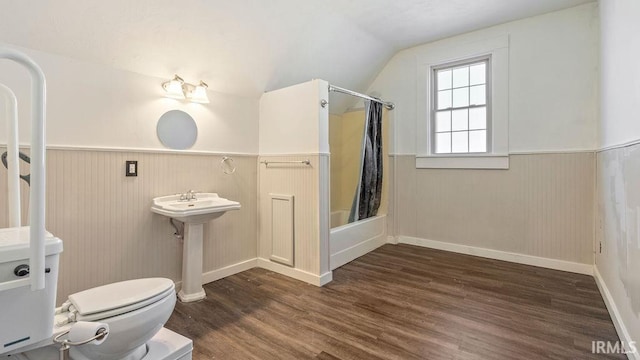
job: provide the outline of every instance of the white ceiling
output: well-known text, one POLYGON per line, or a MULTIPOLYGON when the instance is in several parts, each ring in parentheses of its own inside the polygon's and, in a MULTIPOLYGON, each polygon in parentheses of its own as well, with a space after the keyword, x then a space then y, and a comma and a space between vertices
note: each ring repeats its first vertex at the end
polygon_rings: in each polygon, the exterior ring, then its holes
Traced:
POLYGON ((107 65, 161 78, 170 78, 176 72, 192 83, 202 78, 213 90, 255 98, 263 92, 320 77, 340 86, 363 91, 394 53, 401 49, 504 22, 575 6, 592 0, 303 0, 100 0, 55 0, 4 0, 0 17, 0 41, 78 59, 107 65))

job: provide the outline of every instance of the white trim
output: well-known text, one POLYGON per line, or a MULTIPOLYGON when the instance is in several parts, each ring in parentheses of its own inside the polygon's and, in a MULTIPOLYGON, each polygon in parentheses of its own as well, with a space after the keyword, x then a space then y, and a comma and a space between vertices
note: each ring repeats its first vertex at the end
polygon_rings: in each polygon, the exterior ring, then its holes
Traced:
POLYGON ((578 263, 562 260, 534 256, 470 246, 405 236, 399 236, 398 243, 419 246, 441 250, 493 259, 517 263, 546 268, 588 275, 593 275, 593 265, 578 263))
MULTIPOLYGON (((586 153, 596 153, 600 150, 592 149, 569 149, 565 150, 554 150, 520 151, 509 151, 508 156, 515 155, 544 155, 563 154, 586 153)), ((480 155, 476 155, 470 154, 468 155, 464 154, 461 156, 429 156, 429 158, 462 158, 485 157, 503 157, 507 155, 492 154, 480 155)), ((415 153, 394 153, 388 155, 394 157, 409 156, 413 156, 422 158, 428 156, 418 155, 415 153)), ((629 144, 624 146, 630 146, 629 144)), ((640 143, 640 140, 637 142, 640 143)))
MULTIPOLYGON (((232 152, 197 150, 185 150, 163 149, 145 148, 123 147, 112 147, 90 146, 60 145, 46 145, 47 150, 85 151, 117 152, 157 153, 179 154, 190 155, 225 155, 240 156, 255 157, 259 155, 256 153, 232 152)), ((25 143, 18 145, 22 148, 29 149, 30 145, 25 143)), ((6 147, 6 144, 0 143, 0 147, 6 147)))
POLYGON ((603 147, 595 151, 598 152, 604 152, 604 151, 616 149, 628 147, 640 144, 640 139, 636 139, 631 141, 619 144, 603 147))
MULTIPOLYGON (((491 143, 486 145, 491 152, 485 155, 497 154, 504 155, 508 154, 509 121, 509 34, 455 46, 432 46, 417 55, 417 106, 416 143, 418 156, 422 158, 434 156, 432 150, 431 137, 432 129, 431 110, 432 104, 431 87, 433 74, 432 68, 438 65, 487 55, 491 56, 490 80, 488 84, 488 98, 492 99, 488 105, 490 113, 487 131, 491 134, 491 143)), ((453 160, 454 165, 443 165, 444 160, 434 160, 438 165, 430 166, 428 160, 424 162, 425 168, 495 168, 504 169, 504 161, 495 167, 480 160, 472 154, 463 154, 470 155, 470 159, 466 161, 453 160)), ((420 169, 422 162, 416 162, 416 167, 420 169)))
POLYGON ((332 279, 332 272, 330 271, 321 275, 317 275, 295 268, 293 268, 279 264, 273 262, 263 258, 257 258, 257 267, 263 268, 289 277, 311 284, 317 286, 322 286, 331 281, 332 279))
POLYGON ((510 151, 509 154, 512 155, 528 155, 549 154, 563 154, 586 153, 594 153, 597 151, 593 149, 568 149, 566 150, 550 150, 528 151, 510 151))
POLYGON ((419 169, 430 168, 453 169, 509 169, 509 155, 490 155, 488 156, 416 156, 416 168, 419 169))
MULTIPOLYGON (((206 272, 202 274, 202 285, 207 284, 238 273, 257 267, 257 258, 254 258, 247 260, 218 269, 206 272)), ((176 281, 175 284, 176 292, 179 292, 181 289, 182 281, 176 281)))
POLYGON ((311 152, 307 153, 261 153, 257 156, 264 157, 283 157, 304 156, 330 156, 330 152, 311 152))
POLYGON ((358 243, 350 247, 330 255, 330 268, 334 270, 370 252, 387 243, 387 236, 384 232, 375 236, 358 243))
POLYGON ((318 173, 319 177, 318 182, 319 187, 318 192, 318 209, 319 213, 318 224, 319 228, 318 239, 319 242, 318 253, 320 264, 320 272, 327 271, 331 271, 330 244, 331 234, 330 236, 331 218, 330 201, 331 197, 330 188, 330 156, 325 156, 321 155, 319 158, 319 169, 318 173))
POLYGON ((388 237, 387 235, 387 239, 386 243, 389 244, 398 244, 398 236, 389 235, 388 237))
MULTIPOLYGON (((618 310, 614 300, 610 292, 607 287, 605 282, 598 270, 597 266, 594 266, 594 277, 599 290, 602 296, 615 328, 619 338, 624 344, 628 344, 632 341, 635 341, 631 337, 618 310)), ((628 353, 627 356, 630 360, 640 360, 640 352, 636 351, 635 353, 628 353)))

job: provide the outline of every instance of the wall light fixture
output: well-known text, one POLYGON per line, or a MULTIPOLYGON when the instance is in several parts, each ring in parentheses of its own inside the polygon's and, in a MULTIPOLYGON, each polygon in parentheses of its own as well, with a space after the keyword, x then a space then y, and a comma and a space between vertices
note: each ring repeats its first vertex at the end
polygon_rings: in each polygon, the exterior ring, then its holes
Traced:
POLYGON ((193 102, 198 103, 209 103, 209 100, 207 94, 208 85, 201 80, 199 84, 195 86, 189 84, 185 84, 185 94, 186 98, 193 102))
POLYGON ((192 102, 199 103, 210 103, 207 94, 208 85, 203 80, 197 85, 186 83, 182 78, 175 74, 173 79, 163 83, 162 86, 166 93, 166 97, 182 100, 186 99, 192 102))

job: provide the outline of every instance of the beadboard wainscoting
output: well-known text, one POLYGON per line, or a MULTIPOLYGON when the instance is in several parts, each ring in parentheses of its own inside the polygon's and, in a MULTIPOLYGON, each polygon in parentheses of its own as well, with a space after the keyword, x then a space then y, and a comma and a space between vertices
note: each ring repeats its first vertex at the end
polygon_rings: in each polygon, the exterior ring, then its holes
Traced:
MULTIPOLYGON (((221 196, 241 202, 241 210, 229 212, 205 226, 203 280, 210 281, 254 266, 256 257, 257 189, 256 156, 232 155, 237 171, 229 175, 224 174, 221 167, 222 155, 190 154, 159 152, 100 151, 86 150, 51 150, 47 150, 47 172, 46 229, 64 241, 64 251, 61 256, 58 295, 58 303, 65 300, 70 293, 117 281, 146 277, 166 277, 178 282, 181 278, 182 243, 173 235, 175 231, 166 217, 151 213, 150 206, 153 197, 189 191, 216 192, 221 196), (125 160, 138 160, 138 177, 125 177, 125 160)), ((0 227, 7 227, 6 169, 2 166, 0 173, 0 227)), ((27 220, 28 202, 28 187, 21 181, 23 223, 27 220)), ((29 170, 23 166, 23 174, 29 170)))
POLYGON ((309 154, 311 155, 259 156, 259 210, 258 245, 258 266, 320 286, 331 280, 331 273, 329 269, 328 228, 329 216, 328 205, 328 188, 329 156, 322 154, 309 154), (276 219, 272 207, 273 196, 282 197, 291 197, 293 201, 293 261, 290 266, 272 260, 273 250, 285 246, 281 241, 290 241, 289 237, 273 238, 273 226, 286 221, 282 219, 276 219), (309 159, 309 166, 300 162, 309 159), (271 162, 268 166, 264 161, 271 162))
MULTIPOLYGON (((597 211, 595 273, 602 293, 621 340, 628 345, 631 341, 640 341, 640 142, 600 151, 597 156, 597 211)), ((636 352, 629 355, 629 359, 640 359, 640 353, 636 352)))
POLYGON ((452 244, 445 250, 458 251, 480 248, 510 255, 511 261, 517 261, 517 255, 527 255, 527 259, 540 258, 559 260, 556 264, 568 262, 575 271, 580 272, 587 268, 580 265, 593 266, 594 244, 595 155, 592 151, 569 153, 527 154, 510 156, 510 168, 506 170, 415 169, 415 156, 396 156, 397 202, 396 230, 400 240, 404 237, 415 244, 426 246, 452 244))

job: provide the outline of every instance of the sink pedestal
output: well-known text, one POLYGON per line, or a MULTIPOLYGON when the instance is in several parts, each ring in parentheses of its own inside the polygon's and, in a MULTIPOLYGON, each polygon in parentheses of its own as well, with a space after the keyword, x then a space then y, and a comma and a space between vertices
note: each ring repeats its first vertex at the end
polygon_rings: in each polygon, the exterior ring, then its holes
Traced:
POLYGON ((203 232, 204 224, 223 215, 227 211, 240 209, 240 203, 219 197, 217 193, 196 193, 190 190, 189 193, 164 196, 154 198, 151 208, 152 212, 169 217, 184 224, 183 245, 182 285, 177 297, 183 302, 191 302, 203 299, 207 296, 202 286, 203 254, 203 232))
POLYGON ((178 294, 178 298, 183 302, 191 302, 204 299, 206 295, 202 286, 203 254, 203 232, 204 224, 200 223, 184 223, 184 234, 183 255, 182 272, 182 287, 178 294))

